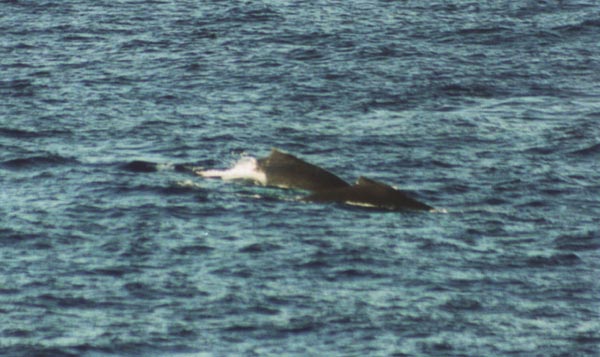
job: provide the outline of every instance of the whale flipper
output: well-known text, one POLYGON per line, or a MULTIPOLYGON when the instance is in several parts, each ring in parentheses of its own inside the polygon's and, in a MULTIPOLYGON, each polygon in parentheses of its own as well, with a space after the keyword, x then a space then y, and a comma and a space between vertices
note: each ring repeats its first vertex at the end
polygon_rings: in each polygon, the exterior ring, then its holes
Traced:
POLYGON ((266 185, 284 188, 300 189, 312 191, 319 191, 337 189, 351 186, 349 184, 337 176, 319 167, 304 161, 290 154, 285 153, 273 148, 269 156, 257 160, 258 169, 266 174, 266 185))
POLYGON ((390 186, 361 176, 354 185, 325 191, 315 192, 304 198, 305 201, 320 202, 336 202, 354 205, 364 206, 394 210, 431 210, 434 208, 410 197, 404 193, 390 186))

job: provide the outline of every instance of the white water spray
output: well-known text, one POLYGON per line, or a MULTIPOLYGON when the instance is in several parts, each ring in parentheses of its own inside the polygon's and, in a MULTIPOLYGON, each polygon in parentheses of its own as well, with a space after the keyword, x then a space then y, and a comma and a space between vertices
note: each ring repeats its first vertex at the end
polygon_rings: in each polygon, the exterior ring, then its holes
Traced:
POLYGON ((209 178, 220 178, 224 180, 242 180, 253 181, 262 185, 266 185, 267 181, 266 174, 258 168, 257 160, 253 157, 242 157, 232 168, 224 170, 206 170, 196 171, 196 174, 202 177, 209 178))

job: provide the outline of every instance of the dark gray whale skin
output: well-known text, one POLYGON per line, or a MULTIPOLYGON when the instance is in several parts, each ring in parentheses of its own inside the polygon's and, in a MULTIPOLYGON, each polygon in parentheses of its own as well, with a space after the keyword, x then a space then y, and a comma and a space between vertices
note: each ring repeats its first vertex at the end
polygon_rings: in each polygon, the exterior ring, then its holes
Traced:
POLYGON ((413 199, 403 192, 385 184, 361 176, 353 186, 337 176, 319 167, 298 158, 290 154, 282 152, 274 147, 269 156, 257 160, 259 170, 265 173, 267 186, 305 190, 313 192, 302 199, 303 201, 318 202, 335 202, 391 210, 433 210, 431 206, 413 199))
POLYGON ((290 154, 284 153, 275 148, 273 148, 269 156, 257 160, 259 170, 265 173, 268 186, 273 186, 285 188, 299 189, 318 192, 325 190, 330 190, 342 188, 350 186, 349 184, 337 176, 319 167, 306 162, 290 154))
POLYGON ((355 185, 330 190, 315 192, 305 197, 303 200, 314 202, 334 202, 392 210, 424 210, 428 211, 433 209, 433 207, 418 201, 408 196, 404 193, 390 186, 364 177, 360 177, 355 185))

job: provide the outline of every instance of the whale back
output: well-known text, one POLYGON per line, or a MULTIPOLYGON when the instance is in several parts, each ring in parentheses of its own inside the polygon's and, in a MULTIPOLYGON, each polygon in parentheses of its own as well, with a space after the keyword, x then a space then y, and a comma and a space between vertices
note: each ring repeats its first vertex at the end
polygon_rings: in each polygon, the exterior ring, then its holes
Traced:
POLYGON ((410 197, 405 193, 385 184, 361 176, 354 185, 327 191, 316 192, 304 198, 305 201, 322 202, 335 202, 394 210, 430 210, 434 208, 410 197))
POLYGON ((273 148, 269 156, 265 158, 258 159, 258 168, 266 174, 267 180, 266 184, 270 186, 275 186, 285 188, 300 189, 319 192, 318 191, 337 189, 350 186, 349 184, 337 176, 315 165, 311 164, 292 155, 282 152, 277 149, 273 148))

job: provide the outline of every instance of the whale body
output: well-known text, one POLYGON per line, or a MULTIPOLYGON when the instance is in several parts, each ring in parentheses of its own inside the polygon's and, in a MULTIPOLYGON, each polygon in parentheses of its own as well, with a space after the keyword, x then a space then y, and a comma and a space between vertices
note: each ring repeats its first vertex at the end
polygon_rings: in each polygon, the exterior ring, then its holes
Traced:
POLYGON ((355 184, 351 185, 331 172, 274 148, 268 157, 258 159, 250 158, 245 158, 239 161, 233 168, 226 170, 211 170, 195 172, 200 176, 207 177, 217 177, 227 180, 244 180, 268 186, 309 191, 312 192, 300 200, 310 202, 329 202, 392 210, 433 210, 433 207, 412 198, 405 193, 386 184, 364 177, 360 177, 355 184))
POLYGON ((302 200, 316 202, 335 202, 367 207, 378 208, 392 210, 431 210, 434 208, 410 197, 405 193, 385 184, 361 176, 354 185, 346 187, 316 192, 307 196, 302 200))
POLYGON ((266 185, 284 188, 299 189, 311 191, 320 191, 338 189, 351 186, 347 182, 326 170, 298 158, 290 154, 285 153, 273 148, 269 156, 257 160, 258 169, 266 175, 266 185))

